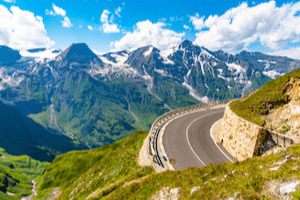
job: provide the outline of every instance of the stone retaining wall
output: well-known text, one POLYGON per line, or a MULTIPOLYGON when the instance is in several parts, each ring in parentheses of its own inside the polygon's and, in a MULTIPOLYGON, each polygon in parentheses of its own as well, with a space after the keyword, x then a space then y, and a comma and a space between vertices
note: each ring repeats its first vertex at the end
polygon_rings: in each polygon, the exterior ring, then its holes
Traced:
POLYGON ((254 156, 257 156, 262 154, 266 151, 274 147, 276 142, 281 141, 277 144, 284 146, 288 146, 288 144, 293 144, 293 141, 289 138, 280 134, 272 132, 263 127, 259 126, 248 121, 238 116, 230 109, 229 104, 227 104, 225 110, 221 127, 219 134, 220 141, 225 149, 234 157, 239 161, 245 160, 254 156), (280 139, 276 141, 275 136, 280 139))

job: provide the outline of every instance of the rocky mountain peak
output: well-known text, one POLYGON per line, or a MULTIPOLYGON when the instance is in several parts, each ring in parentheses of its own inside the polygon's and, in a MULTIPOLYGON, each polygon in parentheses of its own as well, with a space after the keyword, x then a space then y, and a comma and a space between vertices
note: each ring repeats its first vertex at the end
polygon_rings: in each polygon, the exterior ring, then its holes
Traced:
POLYGON ((179 45, 179 49, 180 47, 185 49, 188 48, 192 48, 190 47, 194 46, 192 42, 186 39, 179 45))
POLYGON ((91 60, 92 61, 96 59, 97 61, 101 62, 101 61, 95 53, 84 43, 73 43, 73 44, 60 54, 58 56, 62 58, 62 60, 68 60, 69 63, 74 62, 81 64, 89 64, 91 60))

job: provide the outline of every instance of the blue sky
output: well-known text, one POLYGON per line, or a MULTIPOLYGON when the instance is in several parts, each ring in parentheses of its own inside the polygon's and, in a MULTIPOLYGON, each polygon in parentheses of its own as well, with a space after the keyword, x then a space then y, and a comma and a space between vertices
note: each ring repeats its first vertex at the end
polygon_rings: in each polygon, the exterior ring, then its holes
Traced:
POLYGON ((236 53, 242 50, 259 51, 272 54, 285 55, 300 59, 300 22, 300 2, 294 1, 253 1, 249 2, 235 1, 164 0, 141 1, 125 0, 66 0, 62 1, 52 0, 37 1, 33 0, 0 0, 0 45, 6 45, 16 49, 32 48, 43 46, 64 49, 74 42, 86 42, 91 49, 100 52, 105 52, 137 47, 151 44, 163 50, 167 49, 178 44, 185 39, 191 40, 196 44, 212 50, 221 49, 231 53, 236 53))

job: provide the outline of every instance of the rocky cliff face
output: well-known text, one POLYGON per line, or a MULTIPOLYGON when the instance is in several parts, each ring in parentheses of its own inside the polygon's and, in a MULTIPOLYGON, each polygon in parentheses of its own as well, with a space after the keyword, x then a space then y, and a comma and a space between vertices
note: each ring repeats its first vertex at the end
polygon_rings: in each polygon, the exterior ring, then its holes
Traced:
POLYGON ((271 109, 268 115, 263 116, 263 117, 266 122, 265 128, 266 127, 267 128, 288 136, 294 138, 297 143, 300 142, 300 135, 299 137, 300 131, 300 79, 298 78, 293 77, 289 79, 288 85, 285 94, 289 96, 289 103, 277 108, 273 109, 271 109))

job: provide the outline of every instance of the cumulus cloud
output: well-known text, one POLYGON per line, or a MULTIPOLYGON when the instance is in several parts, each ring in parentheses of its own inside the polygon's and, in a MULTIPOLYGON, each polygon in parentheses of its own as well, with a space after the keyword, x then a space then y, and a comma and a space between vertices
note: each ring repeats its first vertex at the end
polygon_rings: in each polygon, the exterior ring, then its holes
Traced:
POLYGON ((190 27, 184 24, 183 27, 185 29, 190 29, 190 27))
POLYGON ((186 34, 184 33, 177 33, 174 31, 165 28, 163 27, 167 25, 166 24, 162 22, 153 23, 148 20, 144 21, 141 21, 136 24, 133 32, 129 32, 124 35, 119 41, 115 41, 115 42, 111 44, 114 46, 116 50, 120 50, 130 48, 135 48, 148 45, 152 45, 162 50, 166 50, 174 46, 179 44, 182 40, 182 37, 186 34))
POLYGON ((205 20, 197 14, 189 18, 196 30, 201 30, 196 35, 195 43, 199 45, 204 46, 213 50, 222 49, 229 51, 235 51, 243 49, 246 49, 249 44, 259 41, 262 45, 274 50, 278 50, 284 47, 289 42, 297 42, 300 38, 300 23, 299 25, 300 18, 296 13, 300 11, 300 2, 294 3, 284 4, 280 7, 277 7, 275 1, 270 1, 270 2, 258 4, 250 8, 247 3, 243 3, 238 6, 227 11, 222 15, 211 15, 205 20))
POLYGON ((9 11, 4 5, 0 5, 0 17, 1 21, 0 26, 0 45, 5 45, 15 49, 19 49, 19 50, 32 48, 43 47, 50 47, 55 44, 53 40, 52 42, 48 36, 47 38, 47 32, 43 23, 43 18, 39 16, 35 16, 31 11, 22 10, 18 7, 12 6, 9 11))
POLYGON ((72 27, 73 25, 68 17, 64 17, 64 20, 60 22, 62 22, 62 26, 68 28, 72 27))
POLYGON ((110 12, 108 10, 104 10, 102 14, 101 15, 100 20, 103 24, 102 23, 103 32, 106 33, 119 33, 120 31, 117 25, 113 23, 113 18, 114 20, 113 14, 110 19, 111 20, 108 20, 110 12))
POLYGON ((101 15, 100 20, 100 21, 104 23, 107 22, 108 22, 108 15, 111 13, 109 11, 105 9, 101 15))
POLYGON ((46 9, 46 15, 59 16, 64 17, 64 20, 61 21, 62 25, 62 27, 64 27, 69 28, 73 26, 73 25, 70 20, 66 15, 66 11, 64 9, 57 6, 53 3, 52 6, 53 10, 50 10, 46 9))
POLYGON ((205 27, 204 20, 204 16, 200 17, 198 13, 194 16, 190 16, 190 23, 191 21, 193 25, 196 30, 200 30, 205 27))
POLYGON ((58 15, 64 17, 66 16, 66 11, 63 9, 57 6, 53 3, 52 5, 53 11, 51 10, 50 12, 47 8, 46 11, 46 15, 51 15, 53 16, 58 15))
POLYGON ((56 15, 61 15, 59 16, 65 17, 66 15, 66 11, 63 9, 57 6, 53 3, 52 6, 54 11, 56 15))
POLYGON ((87 27, 89 30, 93 30, 93 27, 89 25, 87 25, 87 27))
POLYGON ((291 47, 293 48, 282 50, 276 51, 271 53, 267 53, 271 55, 282 56, 287 56, 287 57, 300 60, 300 47, 291 47))

